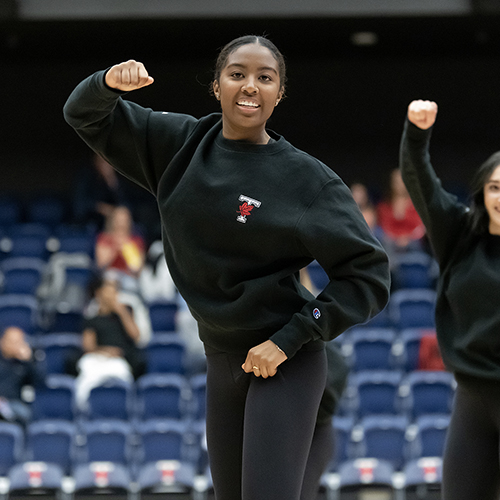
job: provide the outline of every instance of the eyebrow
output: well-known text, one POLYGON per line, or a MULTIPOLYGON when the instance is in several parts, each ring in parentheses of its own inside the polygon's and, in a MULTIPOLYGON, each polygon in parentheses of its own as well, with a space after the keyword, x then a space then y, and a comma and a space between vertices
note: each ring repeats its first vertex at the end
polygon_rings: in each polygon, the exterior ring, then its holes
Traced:
POLYGON ((500 182, 500 180, 491 179, 489 180, 488 180, 486 184, 493 183, 499 184, 500 182))
MULTIPOLYGON (((258 68, 257 67, 258 71, 271 71, 275 73, 276 74, 278 74, 278 72, 275 68, 266 66, 263 66, 258 68)), ((243 64, 237 63, 232 63, 228 65, 227 68, 233 67, 245 69, 247 67, 243 64)))

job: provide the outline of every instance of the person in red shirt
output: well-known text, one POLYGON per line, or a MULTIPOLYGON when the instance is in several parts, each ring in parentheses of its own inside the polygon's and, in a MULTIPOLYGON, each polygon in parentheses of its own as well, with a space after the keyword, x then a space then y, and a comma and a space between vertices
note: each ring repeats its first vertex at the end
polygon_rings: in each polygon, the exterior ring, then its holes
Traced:
POLYGON ((142 237, 133 233, 133 223, 131 214, 128 208, 122 206, 114 208, 107 220, 105 231, 100 233, 97 238, 95 251, 96 261, 99 268, 109 276, 111 274, 115 278, 119 280, 123 288, 131 289, 135 289, 137 286, 136 280, 142 270, 145 260, 145 243, 142 237))
POLYGON ((422 239, 425 234, 425 228, 417 212, 416 211, 401 177, 401 173, 399 169, 393 169, 390 175, 389 193, 386 199, 377 205, 377 216, 378 224, 382 232, 382 242, 386 248, 395 251, 418 249, 422 249, 422 239))

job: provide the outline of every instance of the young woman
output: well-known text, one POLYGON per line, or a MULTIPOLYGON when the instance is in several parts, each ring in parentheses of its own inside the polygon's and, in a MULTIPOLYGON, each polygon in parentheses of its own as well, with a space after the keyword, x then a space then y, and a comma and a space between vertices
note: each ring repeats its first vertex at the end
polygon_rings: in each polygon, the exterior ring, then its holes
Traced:
POLYGON ((440 267, 436 313, 436 328, 441 351, 446 367, 455 374, 458 384, 444 456, 443 485, 443 500, 464 500, 474 498, 485 500, 497 500, 500 494, 499 438, 500 428, 500 313, 500 163, 500 153, 493 154, 477 172, 473 187, 472 203, 470 208, 459 203, 455 197, 443 190, 430 162, 429 145, 431 130, 437 115, 437 104, 429 101, 413 101, 409 106, 401 147, 401 166, 403 178, 415 205, 426 227, 431 244, 440 267))
POLYGON ((293 147, 284 138, 267 129, 265 124, 284 95, 286 74, 283 56, 269 40, 249 35, 232 41, 221 50, 216 64, 213 92, 223 111, 198 119, 183 114, 155 112, 120 98, 121 94, 153 83, 143 64, 131 60, 90 76, 75 89, 65 106, 66 119, 86 142, 117 169, 155 195, 161 216, 165 255, 173 279, 197 321, 207 356, 207 436, 211 471, 217 500, 298 500, 326 376, 325 340, 330 340, 354 324, 368 320, 387 303, 389 290, 389 274, 386 254, 370 232, 348 190, 336 174, 320 162, 293 147), (316 257, 332 280, 316 299, 299 284, 299 271, 316 257))

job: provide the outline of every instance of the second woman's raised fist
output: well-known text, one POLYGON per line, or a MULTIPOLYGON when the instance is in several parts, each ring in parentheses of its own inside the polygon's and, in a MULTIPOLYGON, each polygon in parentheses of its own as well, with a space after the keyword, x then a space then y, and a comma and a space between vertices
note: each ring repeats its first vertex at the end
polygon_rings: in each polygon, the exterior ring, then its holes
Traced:
POLYGON ((438 107, 436 103, 432 101, 424 100, 415 100, 410 103, 408 110, 408 120, 418 127, 424 130, 429 128, 435 123, 438 107))
POLYGON ((148 73, 144 65, 141 63, 134 60, 130 60, 111 67, 106 74, 105 79, 106 84, 111 88, 123 91, 132 91, 152 84, 154 80, 148 73))

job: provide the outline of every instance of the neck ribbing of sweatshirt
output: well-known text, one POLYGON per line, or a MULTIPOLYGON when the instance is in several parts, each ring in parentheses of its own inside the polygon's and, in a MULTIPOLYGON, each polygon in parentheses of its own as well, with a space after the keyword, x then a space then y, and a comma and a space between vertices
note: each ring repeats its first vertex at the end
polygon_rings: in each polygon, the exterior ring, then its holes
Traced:
POLYGON ((224 137, 221 130, 217 137, 216 136, 215 144, 222 149, 233 152, 250 153, 255 153, 261 155, 272 155, 281 151, 286 145, 286 140, 282 137, 274 132, 268 130, 268 133, 272 139, 266 144, 257 144, 246 141, 231 140, 224 137))

